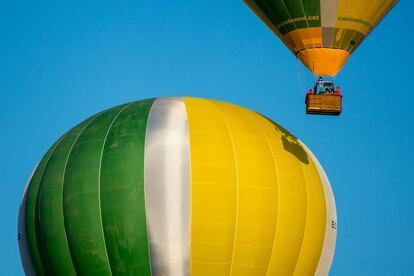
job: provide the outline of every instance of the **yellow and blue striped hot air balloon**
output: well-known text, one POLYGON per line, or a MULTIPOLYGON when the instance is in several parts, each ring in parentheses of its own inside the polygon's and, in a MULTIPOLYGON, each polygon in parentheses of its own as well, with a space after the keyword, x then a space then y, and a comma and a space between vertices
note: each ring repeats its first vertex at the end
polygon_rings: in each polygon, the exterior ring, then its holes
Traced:
POLYGON ((19 213, 19 243, 22 262, 27 275, 191 275, 195 276, 242 275, 327 275, 333 258, 336 236, 336 215, 334 199, 329 182, 321 166, 305 145, 284 129, 267 118, 239 106, 207 99, 166 97, 129 103, 99 113, 86 120, 65 134, 52 146, 37 166, 25 190, 19 213))
POLYGON ((281 0, 243 0, 298 58, 313 74, 321 76, 336 76, 350 56, 375 27, 399 0, 281 0))

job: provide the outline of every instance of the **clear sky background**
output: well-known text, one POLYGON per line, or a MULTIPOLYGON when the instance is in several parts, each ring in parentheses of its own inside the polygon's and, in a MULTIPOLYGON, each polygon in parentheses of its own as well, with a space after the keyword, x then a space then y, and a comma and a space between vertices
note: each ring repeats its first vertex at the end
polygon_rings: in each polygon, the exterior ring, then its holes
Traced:
POLYGON ((414 150, 413 52, 414 38, 412 15, 414 4, 411 0, 401 1, 355 53, 335 80, 342 87, 344 111, 340 117, 308 116, 304 114, 304 90, 312 86, 313 78, 285 47, 240 0, 178 1, 78 1, 46 1, 2 1, 0 12, 0 267, 0 275, 22 275, 17 242, 17 218, 20 199, 26 182, 34 167, 51 144, 65 132, 86 118, 104 109, 129 101, 168 95, 183 95, 213 98, 245 106, 272 118, 305 142, 322 163, 330 179, 336 198, 338 217, 338 232, 336 252, 330 275, 413 275, 414 219, 414 150))

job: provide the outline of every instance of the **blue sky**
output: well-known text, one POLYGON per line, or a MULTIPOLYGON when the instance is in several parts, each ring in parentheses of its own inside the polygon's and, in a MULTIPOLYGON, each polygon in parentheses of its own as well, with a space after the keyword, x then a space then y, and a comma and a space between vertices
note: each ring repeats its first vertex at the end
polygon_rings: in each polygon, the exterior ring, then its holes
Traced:
POLYGON ((336 253, 330 275, 412 275, 414 236, 414 112, 412 94, 414 33, 412 27, 413 1, 401 1, 356 52, 335 80, 342 87, 344 111, 340 117, 312 117, 304 114, 304 90, 312 85, 312 77, 285 47, 253 14, 240 0, 180 1, 3 1, 0 13, 0 165, 0 245, 1 275, 22 275, 17 243, 17 221, 18 207, 24 186, 38 160, 58 137, 82 120, 103 109, 129 101, 167 95, 184 95, 213 98, 245 106, 277 121, 306 143, 322 163, 331 181, 337 204, 339 226, 336 253))

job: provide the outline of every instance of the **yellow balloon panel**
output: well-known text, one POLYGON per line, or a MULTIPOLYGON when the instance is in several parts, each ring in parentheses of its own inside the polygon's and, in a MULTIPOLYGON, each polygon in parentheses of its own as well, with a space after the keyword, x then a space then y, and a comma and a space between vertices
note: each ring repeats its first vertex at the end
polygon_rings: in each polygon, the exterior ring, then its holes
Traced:
POLYGON ((185 100, 189 121, 191 156, 191 174, 192 179, 191 192, 192 205, 191 228, 191 275, 229 275, 233 251, 237 209, 237 175, 231 135, 221 115, 215 107, 207 100, 189 98, 185 100))
POLYGON ((335 27, 341 29, 347 29, 357 31, 367 36, 370 32, 377 24, 381 18, 385 15, 396 2, 395 0, 388 0, 352 1, 349 0, 345 1, 339 1, 338 6, 337 16, 335 24, 335 27))
POLYGON ((212 100, 185 98, 188 118, 191 153, 192 182, 191 275, 314 275, 320 260, 324 243, 327 221, 327 208, 325 194, 320 175, 311 158, 295 137, 262 116, 241 107, 212 100))

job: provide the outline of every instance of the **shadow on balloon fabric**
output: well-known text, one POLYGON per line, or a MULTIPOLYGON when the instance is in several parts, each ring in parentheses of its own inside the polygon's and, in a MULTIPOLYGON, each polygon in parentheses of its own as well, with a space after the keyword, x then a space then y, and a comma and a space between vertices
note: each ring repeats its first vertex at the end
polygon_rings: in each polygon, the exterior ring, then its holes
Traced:
POLYGON ((293 155, 300 161, 305 164, 309 164, 309 160, 308 156, 306 152, 298 141, 296 137, 287 130, 267 117, 261 114, 257 113, 259 115, 270 121, 273 124, 276 131, 281 133, 281 138, 283 145, 284 149, 293 155))
POLYGON ((295 156, 298 160, 302 162, 302 163, 309 164, 309 160, 307 154, 303 148, 296 139, 287 135, 283 135, 281 138, 283 145, 284 149, 295 156))

